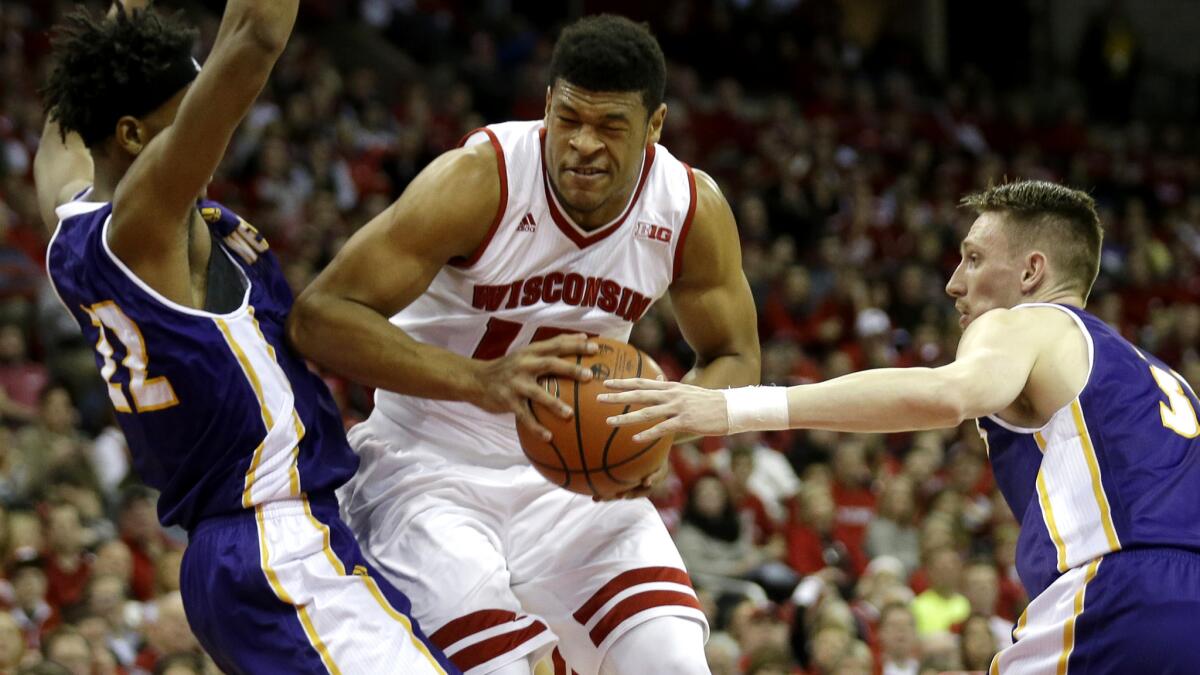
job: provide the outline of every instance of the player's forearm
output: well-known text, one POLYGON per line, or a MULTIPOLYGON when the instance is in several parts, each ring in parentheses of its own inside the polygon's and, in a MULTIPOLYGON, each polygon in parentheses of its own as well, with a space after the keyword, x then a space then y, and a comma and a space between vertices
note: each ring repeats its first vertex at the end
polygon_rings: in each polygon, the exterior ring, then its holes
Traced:
POLYGON ((480 388, 476 374, 479 361, 415 340, 376 311, 364 305, 349 300, 325 298, 305 293, 297 302, 288 320, 288 337, 294 347, 307 358, 323 367, 369 386, 399 393, 434 399, 474 401, 480 388), (352 336, 354 349, 346 349, 347 336, 352 336))
POLYGON ((963 407, 940 372, 927 368, 889 368, 858 372, 817 384, 790 387, 787 392, 789 426, 793 428, 822 429, 837 431, 882 433, 951 427, 963 422, 963 407))

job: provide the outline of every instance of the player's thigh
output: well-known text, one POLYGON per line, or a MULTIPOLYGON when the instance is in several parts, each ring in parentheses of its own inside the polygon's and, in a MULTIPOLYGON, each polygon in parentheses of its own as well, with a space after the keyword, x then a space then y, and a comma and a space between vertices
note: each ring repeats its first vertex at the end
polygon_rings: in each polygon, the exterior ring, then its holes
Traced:
POLYGON ((1200 673, 1200 641, 1195 640, 1194 617, 1200 613, 1200 554, 1156 548, 1115 553, 1066 573, 1030 602, 1023 621, 1018 623, 1016 643, 998 654, 992 669, 1006 675, 1036 675, 1063 671, 1108 674, 1139 672, 1170 673, 1200 673))
MULTIPOLYGON (((708 626, 678 552, 653 506, 646 499, 600 503, 554 488, 535 500, 514 520, 512 542, 513 588, 528 610, 545 617, 560 639, 560 648, 569 666, 583 675, 598 672, 606 651, 631 629, 658 617, 677 617, 695 622, 706 635, 708 626)), ((686 649, 679 645, 664 645, 666 651, 686 649)))
POLYGON ((396 598, 389 600, 356 553, 348 531, 312 512, 306 501, 267 506, 254 516, 199 532, 190 543, 181 579, 189 620, 205 648, 226 672, 442 673, 454 670, 428 645, 396 598))
POLYGON ((388 540, 376 536, 367 552, 373 565, 407 595, 416 616, 434 644, 459 668, 474 675, 534 659, 554 643, 555 635, 540 617, 527 613, 511 589, 509 565, 504 556, 502 543, 492 516, 467 507, 464 502, 429 499, 405 506, 392 526, 383 515, 373 528, 376 532, 392 531, 396 534, 388 540))

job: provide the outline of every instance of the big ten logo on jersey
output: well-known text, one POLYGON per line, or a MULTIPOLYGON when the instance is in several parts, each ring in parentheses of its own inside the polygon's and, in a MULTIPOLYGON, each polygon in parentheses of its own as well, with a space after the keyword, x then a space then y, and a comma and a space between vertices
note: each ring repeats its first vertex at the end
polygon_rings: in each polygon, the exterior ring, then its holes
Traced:
POLYGON ((673 232, 670 228, 643 221, 638 221, 636 225, 634 234, 636 238, 669 244, 672 238, 673 232))

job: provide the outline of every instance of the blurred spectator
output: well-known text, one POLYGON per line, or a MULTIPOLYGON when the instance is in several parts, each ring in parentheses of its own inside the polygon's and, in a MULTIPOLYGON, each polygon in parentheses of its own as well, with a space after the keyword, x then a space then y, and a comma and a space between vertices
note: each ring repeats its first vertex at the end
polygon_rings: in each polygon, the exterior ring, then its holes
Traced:
POLYGON ((6 613, 0 613, 0 675, 13 675, 17 670, 24 656, 26 648, 26 643, 19 624, 12 614, 6 613))
POLYGON ((14 593, 12 615, 20 627, 27 646, 32 649, 40 648, 44 634, 53 629, 60 623, 61 617, 47 601, 47 579, 40 560, 34 558, 17 563, 9 573, 14 593))
MULTIPOLYGON (((1001 649, 1012 644, 1011 632, 1013 628, 1013 622, 996 615, 996 608, 999 597, 999 576, 995 567, 987 562, 975 562, 966 567, 963 578, 963 593, 970 605, 971 616, 985 618, 997 649, 1001 649)), ((958 632, 965 634, 965 626, 958 632)))
POLYGON ((919 567, 919 533, 915 524, 917 516, 913 480, 906 475, 899 474, 886 479, 880 493, 878 514, 868 524, 865 539, 866 554, 872 559, 880 555, 889 555, 898 558, 904 565, 906 578, 919 567))
POLYGON ((912 606, 918 632, 923 635, 947 631, 954 625, 964 620, 970 612, 969 602, 959 591, 961 584, 962 561, 957 551, 951 548, 937 548, 927 553, 927 568, 929 575, 929 588, 918 595, 913 601, 912 606))
POLYGON ((915 619, 911 610, 904 604, 893 603, 882 608, 879 621, 879 646, 881 671, 882 675, 917 675, 920 665, 917 659, 918 648, 915 619))
POLYGON ((118 525, 121 540, 128 548, 132 561, 130 588, 134 598, 144 602, 152 600, 155 596, 157 569, 157 559, 170 544, 159 525, 155 506, 156 498, 152 490, 141 486, 134 486, 124 491, 118 513, 118 525))
POLYGON ((766 552, 754 545, 751 528, 743 526, 735 505, 731 502, 728 490, 719 478, 710 475, 699 478, 693 485, 682 522, 676 534, 676 543, 692 578, 700 585, 722 592, 733 592, 765 600, 764 592, 746 579, 769 561, 766 552))
POLYGON ((47 602, 60 613, 83 601, 84 592, 92 571, 90 556, 84 552, 79 511, 71 504, 61 503, 51 507, 48 514, 46 530, 48 549, 45 553, 45 572, 48 584, 47 602))
POLYGON ((987 671, 999 648, 988 616, 973 614, 962 625, 960 641, 962 668, 969 671, 987 671))
POLYGON ((42 650, 44 657, 47 661, 63 667, 73 675, 93 675, 92 653, 87 641, 79 631, 73 628, 64 626, 55 630, 46 636, 42 645, 42 650))

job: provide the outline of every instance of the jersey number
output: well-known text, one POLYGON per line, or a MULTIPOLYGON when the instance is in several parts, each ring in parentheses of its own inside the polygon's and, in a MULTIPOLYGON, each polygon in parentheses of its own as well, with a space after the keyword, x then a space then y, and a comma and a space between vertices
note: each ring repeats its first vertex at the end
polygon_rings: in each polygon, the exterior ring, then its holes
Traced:
MULTIPOLYGON (((472 358, 484 360, 489 360, 499 358, 505 355, 522 328, 524 324, 497 318, 491 318, 486 327, 485 332, 473 353, 472 358)), ((530 342, 536 342, 549 339, 561 334, 578 333, 582 331, 552 327, 542 326, 537 328, 530 342)))
POLYGON ((1172 372, 1168 372, 1154 365, 1150 365, 1151 372, 1156 382, 1168 399, 1168 402, 1160 402, 1159 406, 1162 423, 1166 427, 1186 438, 1193 438, 1200 434, 1200 426, 1194 406, 1184 390, 1184 386, 1180 378, 1172 372))
POLYGON ((112 300, 81 308, 87 313, 99 334, 95 349, 101 355, 104 364, 100 372, 107 384, 109 395, 115 409, 123 413, 156 411, 174 406, 179 403, 172 386, 166 377, 149 378, 147 371, 149 359, 146 351, 144 339, 138 326, 112 300), (112 333, 124 348, 126 355, 120 364, 130 372, 128 390, 133 402, 132 408, 121 383, 113 382, 112 378, 119 367, 113 358, 114 350, 108 339, 108 332, 112 333))

